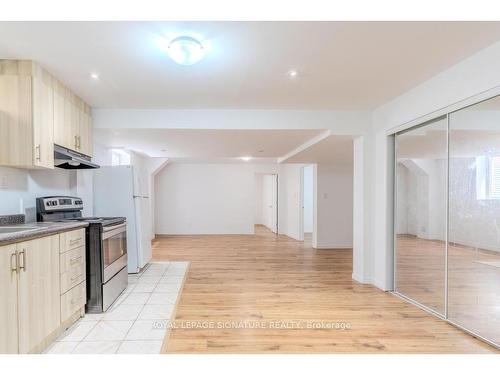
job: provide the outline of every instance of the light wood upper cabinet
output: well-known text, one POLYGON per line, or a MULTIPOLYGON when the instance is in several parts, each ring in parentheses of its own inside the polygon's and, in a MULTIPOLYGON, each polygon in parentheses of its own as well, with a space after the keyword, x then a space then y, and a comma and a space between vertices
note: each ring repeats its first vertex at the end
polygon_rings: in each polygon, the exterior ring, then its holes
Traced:
POLYGON ((84 154, 91 156, 93 152, 93 141, 92 122, 90 114, 85 111, 80 111, 79 134, 79 151, 84 154))
POLYGON ((54 143, 64 147, 92 157, 92 125, 90 117, 90 108, 85 102, 75 95, 68 89, 58 82, 55 86, 54 93, 54 110, 55 114, 54 125, 54 143))
POLYGON ((54 168, 53 155, 53 100, 52 77, 35 64, 28 61, 6 60, 0 60, 0 165, 27 168, 54 168))
POLYGON ((0 325, 1 329, 0 340, 0 353, 5 354, 12 354, 18 352, 18 322, 17 299, 17 277, 16 264, 17 260, 16 253, 16 244, 0 247, 0 325))
POLYGON ((54 101, 53 90, 50 84, 40 79, 33 77, 32 82, 33 119, 34 165, 38 167, 50 168, 54 168, 54 138, 53 134, 54 114, 54 101))
POLYGON ((92 157, 92 125, 90 117, 90 107, 53 76, 32 61, 16 60, 0 60, 0 165, 25 168, 54 168, 53 145, 56 144, 92 157))
POLYGON ((60 274, 59 269, 60 265, 59 252, 59 235, 54 235, 17 244, 19 277, 18 292, 19 340, 19 353, 26 353, 37 352, 42 344, 44 339, 57 330, 60 324, 60 274))
POLYGON ((71 112, 71 102, 67 98, 67 89, 56 81, 54 88, 54 143, 67 148, 73 149, 75 145, 73 134, 75 133, 75 129, 72 127, 71 112))
POLYGON ((12 75, 7 76, 0 76, 0 165, 13 166, 30 166, 33 162, 33 128, 32 124, 31 77, 12 75))

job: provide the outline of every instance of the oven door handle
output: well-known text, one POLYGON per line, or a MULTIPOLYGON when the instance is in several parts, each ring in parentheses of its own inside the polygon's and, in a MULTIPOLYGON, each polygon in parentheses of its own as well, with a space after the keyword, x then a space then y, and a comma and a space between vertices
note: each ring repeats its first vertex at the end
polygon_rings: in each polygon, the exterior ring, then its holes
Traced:
POLYGON ((113 230, 123 227, 127 226, 126 225, 126 222, 116 225, 112 226, 109 226, 103 227, 103 232, 107 232, 113 230))
POLYGON ((106 239, 123 232, 126 232, 126 223, 122 223, 122 224, 106 227, 103 227, 103 239, 106 239))

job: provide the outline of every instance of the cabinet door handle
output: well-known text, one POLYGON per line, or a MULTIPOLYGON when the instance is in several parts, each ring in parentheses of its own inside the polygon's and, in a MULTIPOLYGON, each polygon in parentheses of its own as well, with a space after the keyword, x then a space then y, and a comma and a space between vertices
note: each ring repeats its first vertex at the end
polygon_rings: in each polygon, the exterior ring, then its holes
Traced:
POLYGON ((10 260, 11 272, 17 272, 18 270, 18 266, 17 257, 18 253, 16 249, 16 252, 12 253, 11 256, 10 260), (15 263, 14 265, 13 263, 13 259, 15 263))
POLYGON ((75 134, 74 139, 74 143, 75 149, 78 149, 78 138, 75 134))
POLYGON ((22 264, 21 264, 18 259, 19 269, 20 270, 22 269, 25 273, 26 269, 26 252, 24 248, 22 251, 18 253, 18 256, 21 256, 22 260, 22 264))
POLYGON ((69 241, 70 245, 70 246, 79 242, 82 241, 82 237, 80 237, 76 239, 72 239, 69 241))
POLYGON ((41 146, 40 144, 35 147, 35 157, 37 161, 40 161, 41 159, 41 146))
POLYGON ((82 137, 78 136, 78 149, 81 149, 81 138, 82 137))
POLYGON ((79 263, 83 256, 79 256, 70 260, 70 265, 73 265, 79 263))

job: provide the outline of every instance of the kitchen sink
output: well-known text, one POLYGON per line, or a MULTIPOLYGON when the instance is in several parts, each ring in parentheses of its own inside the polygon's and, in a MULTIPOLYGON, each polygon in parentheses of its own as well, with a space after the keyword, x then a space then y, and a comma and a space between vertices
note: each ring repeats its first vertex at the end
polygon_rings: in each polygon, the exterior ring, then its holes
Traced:
POLYGON ((39 227, 12 227, 0 226, 0 234, 16 233, 17 232, 30 231, 40 229, 39 227))

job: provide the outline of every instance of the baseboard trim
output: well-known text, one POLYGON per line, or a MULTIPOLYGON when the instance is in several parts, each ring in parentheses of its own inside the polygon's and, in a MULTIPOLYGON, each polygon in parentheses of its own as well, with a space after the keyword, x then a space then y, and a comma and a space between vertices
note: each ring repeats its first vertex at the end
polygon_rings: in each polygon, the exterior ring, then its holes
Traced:
POLYGON ((329 250, 327 249, 336 250, 352 250, 352 245, 315 245, 317 246, 313 246, 313 248, 323 250, 329 250))
POLYGON ((364 277, 361 275, 357 274, 353 272, 352 275, 352 279, 358 282, 363 284, 367 284, 374 285, 372 279, 368 277, 364 277))

